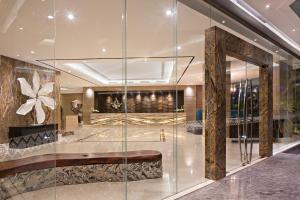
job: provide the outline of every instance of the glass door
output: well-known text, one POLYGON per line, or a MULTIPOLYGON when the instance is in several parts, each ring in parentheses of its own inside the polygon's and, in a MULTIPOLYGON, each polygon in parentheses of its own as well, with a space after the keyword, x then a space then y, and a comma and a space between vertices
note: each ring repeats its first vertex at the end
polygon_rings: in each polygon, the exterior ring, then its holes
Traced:
POLYGON ((259 67, 243 61, 228 57, 227 61, 226 80, 226 119, 227 151, 227 169, 228 171, 250 163, 254 159, 258 158, 259 146, 259 67))

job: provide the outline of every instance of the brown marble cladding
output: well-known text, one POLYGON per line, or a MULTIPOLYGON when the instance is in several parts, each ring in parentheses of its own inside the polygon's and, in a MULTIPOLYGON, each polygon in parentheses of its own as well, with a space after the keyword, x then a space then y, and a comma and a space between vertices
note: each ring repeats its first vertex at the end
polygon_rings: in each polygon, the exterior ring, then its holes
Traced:
POLYGON ((259 128, 259 154, 261 157, 272 156, 273 152, 273 85, 272 87, 273 82, 272 77, 273 70, 272 61, 271 64, 266 67, 261 67, 259 73, 259 88, 260 86, 259 95, 259 113, 260 117, 259 128))
MULTIPOLYGON (((25 116, 17 115, 15 112, 22 104, 26 102, 27 97, 21 94, 20 87, 17 78, 21 77, 25 77, 28 82, 32 85, 32 80, 33 70, 38 70, 41 77, 41 82, 50 81, 55 82, 55 90, 52 94, 56 101, 58 106, 60 105, 59 90, 60 85, 60 81, 59 72, 55 72, 51 70, 29 63, 0 55, 0 114, 0 143, 4 143, 8 142, 8 127, 13 126, 26 126, 33 123, 32 117, 28 114, 25 116)), ((45 113, 49 116, 47 123, 60 123, 60 109, 56 109, 55 111, 49 111, 45 113)))
POLYGON ((225 121, 226 115, 226 101, 225 96, 226 84, 222 84, 226 82, 226 62, 225 45, 224 34, 217 33, 213 27, 205 32, 205 108, 206 112, 205 123, 205 177, 207 178, 216 180, 225 177, 226 173, 226 125, 225 121))
POLYGON ((226 99, 225 95, 226 87, 225 80, 226 82, 226 55, 260 66, 260 119, 261 117, 259 133, 260 136, 259 155, 263 157, 272 155, 272 67, 273 59, 272 55, 241 39, 217 27, 212 27, 205 31, 205 107, 206 111, 205 132, 205 175, 207 178, 216 180, 225 177, 226 173, 226 124, 225 120, 226 116, 226 99))

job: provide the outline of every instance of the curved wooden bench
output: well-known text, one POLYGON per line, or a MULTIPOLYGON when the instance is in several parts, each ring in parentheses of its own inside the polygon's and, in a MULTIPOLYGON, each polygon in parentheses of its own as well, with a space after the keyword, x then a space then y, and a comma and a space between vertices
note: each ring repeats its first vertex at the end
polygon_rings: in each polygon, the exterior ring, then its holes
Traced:
POLYGON ((111 182, 134 181, 147 179, 162 178, 162 155, 160 152, 151 150, 142 150, 140 151, 118 152, 87 154, 49 154, 24 158, 16 160, 1 162, 0 167, 0 199, 6 199, 18 194, 22 193, 59 185, 68 185, 101 182, 111 182))

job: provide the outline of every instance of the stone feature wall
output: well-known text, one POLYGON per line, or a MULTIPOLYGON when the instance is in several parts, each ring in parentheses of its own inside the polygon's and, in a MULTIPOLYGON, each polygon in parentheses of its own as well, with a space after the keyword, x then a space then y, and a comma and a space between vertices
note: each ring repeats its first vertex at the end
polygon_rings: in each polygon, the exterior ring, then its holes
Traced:
POLYGON ((273 147, 273 106, 272 108, 273 98, 272 74, 273 66, 273 56, 270 54, 247 42, 217 27, 212 27, 205 31, 205 116, 205 174, 206 178, 217 180, 226 176, 226 91, 226 65, 226 55, 260 66, 259 77, 260 86, 259 103, 260 108, 259 141, 259 155, 263 157, 272 155, 273 147))
MULTIPOLYGON (((16 78, 23 77, 27 80, 30 85, 32 85, 32 77, 34 70, 37 70, 41 78, 41 82, 55 82, 54 91, 52 94, 52 96, 56 101, 58 107, 60 104, 59 92, 60 86, 60 73, 52 70, 29 63, 0 55, 0 143, 8 143, 8 128, 11 126, 27 126, 33 123, 33 119, 30 113, 25 116, 17 115, 16 112, 19 107, 24 103, 25 103, 28 98, 21 94, 20 85, 16 78)), ((46 119, 48 115, 48 123, 60 123, 60 110, 57 106, 54 112, 49 110, 46 113, 46 119)))

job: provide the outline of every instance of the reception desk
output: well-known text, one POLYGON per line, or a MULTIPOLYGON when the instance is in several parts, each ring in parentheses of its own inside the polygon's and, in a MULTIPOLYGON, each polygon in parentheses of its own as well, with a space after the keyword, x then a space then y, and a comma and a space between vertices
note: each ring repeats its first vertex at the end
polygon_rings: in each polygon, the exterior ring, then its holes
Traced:
POLYGON ((91 116, 91 124, 94 125, 122 125, 126 123, 130 125, 173 125, 174 123, 178 124, 182 124, 186 122, 186 113, 182 112, 177 112, 179 113, 127 113, 127 116, 123 113, 92 113, 91 116))

